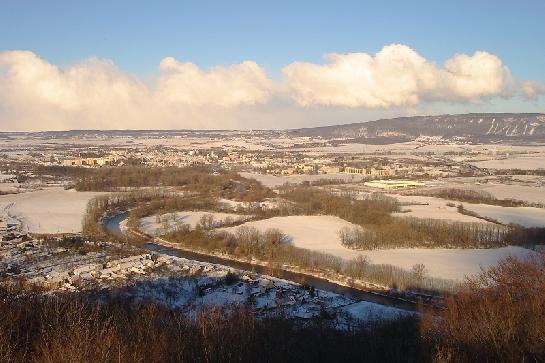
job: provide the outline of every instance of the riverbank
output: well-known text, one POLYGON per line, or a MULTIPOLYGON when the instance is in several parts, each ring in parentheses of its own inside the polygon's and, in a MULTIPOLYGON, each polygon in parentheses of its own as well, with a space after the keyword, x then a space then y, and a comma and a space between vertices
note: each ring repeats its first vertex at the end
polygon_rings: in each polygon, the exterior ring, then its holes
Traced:
MULTIPOLYGON (((220 264, 247 271, 254 271, 266 274, 273 274, 278 277, 298 283, 302 282, 316 288, 341 294, 357 299, 413 311, 417 309, 417 305, 419 301, 427 303, 440 303, 442 300, 434 299, 429 295, 413 293, 405 293, 390 289, 384 286, 363 281, 356 281, 341 275, 332 276, 321 271, 314 271, 302 270, 296 266, 280 265, 271 266, 266 262, 255 259, 249 261, 224 254, 212 253, 206 251, 189 249, 161 238, 148 236, 139 231, 127 228, 127 231, 141 239, 147 239, 152 242, 144 243, 144 247, 152 251, 169 254, 179 257, 205 262, 220 264)), ((103 224, 106 230, 111 234, 117 237, 127 237, 120 227, 120 223, 128 217, 126 211, 104 219, 103 224)))

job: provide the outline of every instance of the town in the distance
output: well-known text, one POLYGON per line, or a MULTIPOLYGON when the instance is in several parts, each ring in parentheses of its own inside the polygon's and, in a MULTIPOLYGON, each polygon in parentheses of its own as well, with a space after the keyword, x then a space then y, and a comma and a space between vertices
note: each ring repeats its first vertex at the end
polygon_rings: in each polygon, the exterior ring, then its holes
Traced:
POLYGON ((166 130, 148 131, 89 131, 7 132, 0 134, 0 258, 0 272, 3 282, 24 283, 49 293, 98 294, 100 300, 121 296, 136 303, 151 300, 168 307, 198 314, 205 308, 249 308, 258 320, 280 316, 301 325, 318 320, 342 331, 354 329, 363 323, 420 320, 424 309, 444 309, 466 279, 513 257, 523 260, 540 255, 545 239, 545 114, 472 114, 403 118, 403 129, 396 128, 397 119, 358 124, 295 130, 217 131, 166 130))
POLYGON ((396 363, 545 362, 545 33, 543 0, 371 1, 232 1, 29 0, 0 2, 0 363, 334 363, 375 362, 396 363))

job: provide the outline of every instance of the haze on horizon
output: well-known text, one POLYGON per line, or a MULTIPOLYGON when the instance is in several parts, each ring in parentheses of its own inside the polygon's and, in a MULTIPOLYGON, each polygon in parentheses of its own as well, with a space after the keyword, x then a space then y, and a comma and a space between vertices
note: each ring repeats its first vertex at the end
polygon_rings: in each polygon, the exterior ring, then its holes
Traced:
POLYGON ((540 41, 545 35, 541 20, 545 5, 538 1, 524 1, 513 5, 484 0, 476 5, 466 0, 447 5, 424 1, 414 5, 396 2, 385 5, 365 5, 358 2, 319 6, 311 2, 262 4, 240 1, 230 3, 161 1, 157 5, 99 1, 84 5, 63 1, 49 3, 8 1, 0 15, 0 131, 89 129, 279 129, 349 123, 402 115, 480 112, 543 112, 545 104, 545 71, 542 66, 545 50, 540 41), (507 24, 518 24, 516 29, 507 24))

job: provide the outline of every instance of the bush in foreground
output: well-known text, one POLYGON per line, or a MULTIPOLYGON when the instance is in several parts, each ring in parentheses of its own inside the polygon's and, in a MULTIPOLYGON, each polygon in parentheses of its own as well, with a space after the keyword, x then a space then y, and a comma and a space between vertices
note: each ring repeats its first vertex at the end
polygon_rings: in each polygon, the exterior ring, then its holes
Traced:
POLYGON ((454 296, 448 299, 446 309, 435 318, 430 315, 423 320, 422 327, 429 343, 436 348, 436 361, 466 361, 495 362, 499 361, 524 362, 545 361, 545 255, 538 255, 521 261, 511 256, 497 265, 481 273, 478 277, 468 280, 454 296))

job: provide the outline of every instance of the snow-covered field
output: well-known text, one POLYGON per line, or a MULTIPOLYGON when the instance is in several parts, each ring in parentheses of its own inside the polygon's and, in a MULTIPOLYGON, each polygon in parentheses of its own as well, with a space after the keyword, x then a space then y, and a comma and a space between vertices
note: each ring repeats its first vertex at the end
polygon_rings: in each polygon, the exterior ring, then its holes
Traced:
POLYGON ((502 223, 512 223, 519 224, 526 227, 545 227, 545 209, 530 207, 506 207, 483 204, 473 204, 465 203, 463 207, 480 215, 492 218, 502 223))
POLYGON ((501 169, 521 169, 526 170, 545 169, 545 156, 522 156, 518 157, 512 157, 504 159, 496 160, 490 160, 475 162, 471 163, 471 164, 480 168, 501 169))
POLYGON ((194 229, 204 215, 213 215, 215 224, 218 226, 224 223, 230 219, 233 221, 242 221, 251 217, 247 215, 241 215, 229 213, 210 212, 202 211, 185 211, 183 212, 167 213, 160 215, 149 216, 140 219, 139 224, 140 231, 141 230, 148 235, 156 237, 175 230, 185 224, 189 225, 189 226, 194 229))
MULTIPOLYGON (((388 144, 382 145, 355 143, 341 144, 337 146, 311 147, 301 147, 290 149, 294 151, 304 151, 310 153, 348 153, 346 154, 359 153, 388 154, 388 157, 395 157, 399 154, 415 159, 426 158, 422 155, 414 155, 410 153, 417 152, 423 153, 430 152, 437 155, 453 152, 486 153, 512 153, 514 156, 516 153, 523 154, 519 157, 525 158, 529 153, 535 154, 529 157, 542 156, 545 154, 545 147, 542 145, 521 145, 499 144, 469 144, 452 142, 447 144, 439 144, 416 141, 388 144)), ((462 155, 461 159, 467 158, 462 155)))
POLYGON ((4 174, 0 172, 0 182, 3 182, 7 180, 15 178, 15 175, 11 174, 4 174))
POLYGON ((4 195, 0 196, 0 213, 9 215, 23 222, 24 229, 32 233, 74 233, 81 232, 82 224, 82 219, 85 214, 88 201, 101 193, 91 192, 77 192, 74 190, 65 190, 60 187, 52 187, 41 190, 17 194, 4 195))
POLYGON ((0 182, 0 192, 13 193, 17 193, 19 190, 20 184, 16 182, 0 182))
POLYGON ((427 219, 437 219, 454 221, 459 222, 465 222, 488 223, 481 219, 474 217, 458 213, 457 206, 460 202, 451 201, 439 198, 422 196, 391 195, 394 197, 401 203, 411 204, 402 207, 402 211, 406 211, 406 212, 394 214, 397 216, 402 217, 413 217, 427 219), (451 203, 455 206, 448 206, 447 203, 451 203))
MULTIPOLYGON (((346 258, 351 258, 356 256, 358 252, 342 246, 338 233, 341 228, 346 227, 354 226, 353 224, 335 216, 288 216, 284 217, 275 217, 267 219, 247 222, 241 226, 253 227, 261 231, 273 228, 278 229, 289 236, 291 242, 294 246, 327 253, 346 258)), ((235 232, 239 227, 220 228, 219 231, 235 232)))
POLYGON ((332 180, 340 180, 352 182, 352 181, 356 182, 364 179, 363 175, 355 174, 344 174, 340 173, 336 174, 322 174, 312 175, 302 174, 298 175, 278 176, 267 174, 263 174, 244 172, 239 173, 242 177, 255 179, 263 184, 264 186, 272 188, 280 186, 286 183, 299 184, 306 181, 315 181, 323 179, 332 180))
POLYGON ((495 197, 499 199, 509 199, 522 200, 531 203, 545 203, 545 186, 535 186, 515 185, 493 184, 487 184, 474 189, 483 190, 490 193, 495 197))
POLYGON ((235 211, 248 208, 277 209, 281 203, 291 203, 287 201, 280 198, 268 198, 260 202, 243 202, 220 198, 218 202, 223 208, 235 211))
MULTIPOLYGON (((399 202, 411 204, 403 206, 402 210, 410 210, 410 212, 400 213, 397 216, 450 220, 460 222, 467 222, 488 223, 478 218, 458 213, 457 208, 459 204, 463 205, 465 209, 472 211, 484 217, 490 217, 502 223, 515 223, 527 227, 541 227, 545 226, 545 209, 532 207, 505 207, 487 204, 479 204, 465 203, 434 197, 397 195, 391 195, 396 198, 399 202), (446 203, 452 203, 453 207, 449 207, 446 203)), ((536 187, 529 187, 513 185, 496 185, 482 188, 478 186, 469 189, 489 191, 496 197, 500 199, 510 198, 538 202, 545 199, 545 187, 542 195, 536 187)))
POLYGON ((393 249, 366 251, 364 254, 368 256, 372 263, 381 264, 391 264, 402 268, 409 269, 416 264, 425 264, 430 276, 439 277, 447 279, 462 279, 467 275, 475 274, 481 272, 481 267, 486 268, 495 264, 501 259, 511 255, 523 258, 534 252, 530 250, 519 247, 511 246, 492 249, 423 249, 419 248, 411 249, 393 249))
POLYGON ((370 302, 365 301, 361 301, 356 303, 342 307, 340 311, 346 313, 354 319, 361 321, 371 321, 377 319, 392 319, 398 317, 402 317, 408 314, 402 310, 384 306, 370 302))
MULTIPOLYGON (((479 273, 481 266, 485 268, 495 264, 500 259, 510 255, 523 257, 530 253, 529 250, 512 246, 494 249, 426 249, 422 248, 408 249, 395 249, 364 251, 353 250, 342 246, 337 232, 341 227, 353 225, 337 217, 331 216, 288 216, 248 222, 242 225, 254 227, 261 231, 271 228, 278 228, 289 236, 294 246, 320 252, 326 253, 346 259, 351 259, 357 256, 367 255, 374 264, 388 264, 408 269, 419 263, 425 264, 431 277, 459 280, 470 274, 479 273)), ((231 227, 220 229, 234 233, 238 227, 231 227)))
POLYGON ((532 178, 529 180, 518 180, 523 177, 518 175, 517 180, 508 182, 511 184, 504 184, 499 181, 488 182, 478 178, 461 178, 438 185, 444 188, 452 188, 469 190, 482 191, 489 193, 497 199, 506 199, 521 200, 530 203, 541 203, 545 204, 545 185, 539 185, 545 183, 545 178, 542 182, 537 178, 532 178))

